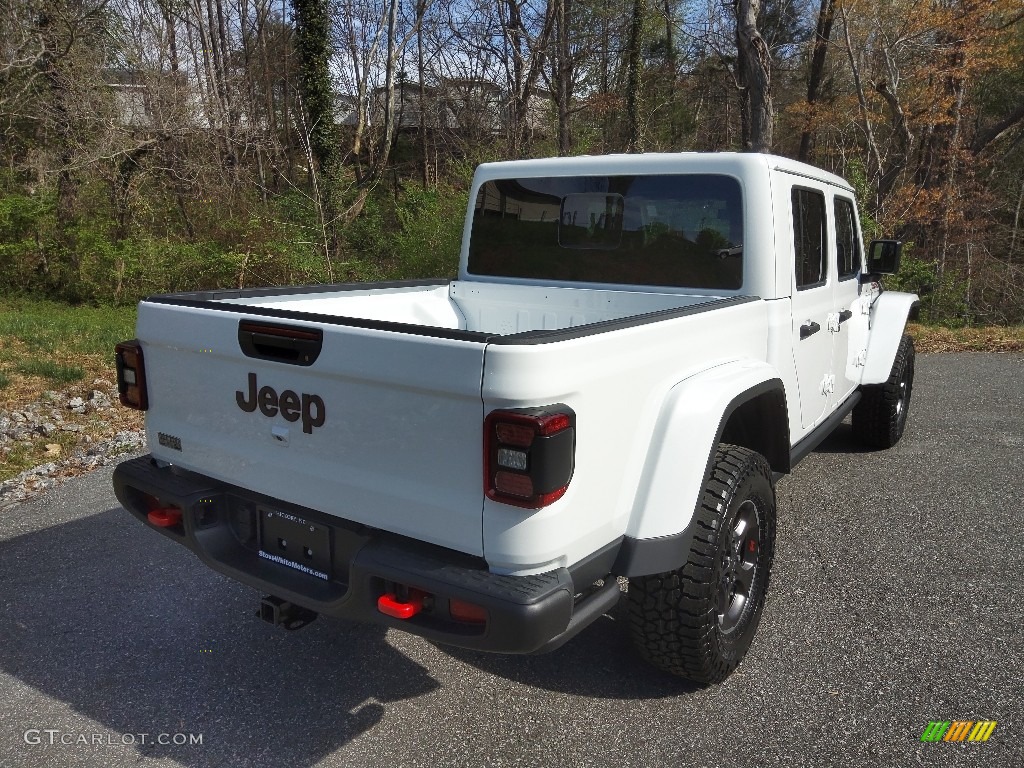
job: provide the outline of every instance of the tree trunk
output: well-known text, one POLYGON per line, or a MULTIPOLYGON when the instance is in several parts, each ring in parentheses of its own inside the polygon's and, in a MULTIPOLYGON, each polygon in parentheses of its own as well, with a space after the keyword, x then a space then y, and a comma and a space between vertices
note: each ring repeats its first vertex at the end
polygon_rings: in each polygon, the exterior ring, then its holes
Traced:
POLYGON ((237 164, 236 149, 234 145, 236 121, 234 99, 231 86, 230 42, 228 38, 222 0, 215 0, 215 7, 217 19, 217 45, 220 57, 221 85, 225 122, 224 128, 228 149, 228 153, 225 159, 227 165, 233 172, 237 172, 237 164))
MULTIPOLYGON (((609 15, 610 17, 610 0, 602 0, 600 55, 599 92, 602 97, 608 96, 610 92, 611 44, 611 37, 609 15)), ((602 145, 607 151, 611 138, 610 132, 611 121, 606 113, 602 120, 602 145)))
MULTIPOLYGON (((843 30, 847 53, 854 85, 858 101, 860 115, 865 136, 867 156, 866 166, 869 179, 876 179, 881 174, 882 161, 872 122, 865 92, 850 36, 849 26, 845 8, 841 7, 840 11, 843 17, 843 30)), ((880 187, 876 184, 876 195, 869 207, 873 216, 877 216, 881 206, 881 197, 878 191, 880 187)))
POLYGON ((814 150, 815 136, 813 128, 814 113, 824 75, 828 47, 830 43, 831 33, 835 17, 835 0, 821 0, 818 16, 808 79, 807 102, 807 117, 801 137, 798 159, 808 163, 814 150))
POLYGON ((561 156, 572 154, 572 141, 570 120, 573 79, 573 65, 570 42, 570 21, 572 9, 572 0, 556 0, 556 32, 557 38, 555 76, 556 91, 555 96, 558 112, 558 151, 561 156))
POLYGON ((419 137, 420 167, 421 185, 425 191, 429 186, 429 160, 427 150, 427 116, 426 91, 425 80, 426 76, 424 60, 423 32, 422 28, 426 7, 426 0, 418 0, 417 7, 417 62, 419 89, 419 137))
MULTIPOLYGON (((735 73, 736 85, 739 91, 740 146, 745 150, 751 145, 751 129, 750 106, 748 79, 749 66, 747 62, 747 52, 740 44, 737 30, 737 60, 735 73)), ((731 147, 732 136, 726 146, 731 147)))
POLYGON ((64 69, 64 62, 59 52, 65 46, 48 13, 41 12, 37 22, 44 46, 39 63, 47 88, 49 100, 49 129, 56 152, 58 163, 56 213, 58 228, 62 234, 74 223, 77 206, 78 183, 73 168, 72 130, 68 88, 68 76, 64 69))
POLYGON ((518 157, 527 138, 528 132, 526 124, 526 105, 524 101, 525 83, 525 66, 523 48, 523 40, 524 32, 518 5, 516 0, 506 0, 508 19, 506 33, 511 51, 511 60, 512 68, 509 125, 509 148, 512 157, 518 157))
POLYGON ((524 154, 530 140, 531 130, 529 108, 535 85, 548 54, 547 48, 555 25, 556 0, 549 0, 544 7, 544 15, 535 37, 531 39, 523 20, 519 3, 515 0, 503 0, 501 7, 505 9, 508 17, 501 20, 503 41, 506 53, 506 81, 509 93, 508 131, 507 138, 509 155, 516 158, 524 154))
POLYGON ((379 178, 385 170, 397 130, 395 107, 395 81, 397 62, 396 50, 397 20, 398 0, 389 0, 387 35, 387 55, 385 69, 385 106, 383 132, 374 172, 374 177, 379 178))
POLYGON ((337 186, 339 167, 337 146, 334 127, 334 102, 329 69, 331 12, 328 0, 293 0, 295 19, 296 47, 299 58, 299 87, 309 119, 308 127, 310 151, 319 167, 325 224, 327 229, 328 258, 338 251, 337 219, 338 215, 337 186))
POLYGON ((626 97, 627 131, 627 152, 638 153, 643 151, 643 140, 640 116, 641 76, 641 50, 643 43, 642 27, 644 8, 643 0, 633 0, 627 48, 627 69, 628 73, 626 97))
POLYGON ((757 27, 757 17, 761 4, 760 0, 737 0, 735 5, 737 24, 737 47, 741 55, 743 80, 746 90, 745 99, 749 112, 749 140, 745 143, 744 150, 754 152, 770 152, 773 145, 774 107, 771 89, 771 59, 769 50, 757 27))
POLYGON ((54 15, 44 9, 37 15, 35 24, 42 46, 36 65, 45 89, 43 118, 39 126, 44 136, 39 138, 49 144, 56 158, 56 239, 58 247, 52 254, 43 249, 43 268, 55 290, 65 298, 75 298, 75 288, 79 278, 81 263, 73 236, 73 229, 78 219, 78 196, 80 179, 75 167, 75 128, 73 95, 70 88, 74 75, 69 57, 73 39, 69 40, 60 22, 69 9, 58 6, 54 15))
POLYGON ((679 127, 678 110, 676 105, 678 72, 677 55, 675 47, 673 5, 672 0, 664 0, 663 9, 665 20, 665 60, 668 91, 667 100, 669 107, 669 146, 673 149, 677 148, 681 132, 679 127))
POLYGON ((170 71, 175 73, 179 71, 179 55, 178 50, 175 20, 165 0, 161 0, 160 6, 165 26, 165 32, 167 36, 168 55, 170 71))

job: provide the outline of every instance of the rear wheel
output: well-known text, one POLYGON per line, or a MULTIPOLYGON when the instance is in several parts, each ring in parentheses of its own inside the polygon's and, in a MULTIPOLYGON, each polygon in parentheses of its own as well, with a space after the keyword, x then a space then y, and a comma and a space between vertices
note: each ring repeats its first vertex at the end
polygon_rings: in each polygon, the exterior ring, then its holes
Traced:
POLYGON ((852 418, 853 435, 865 446, 880 448, 889 448, 895 445, 903 435, 908 417, 914 377, 915 352, 912 339, 907 335, 903 335, 888 379, 885 384, 863 386, 861 390, 862 398, 853 409, 852 418))
POLYGON ((764 457, 743 447, 720 445, 693 524, 695 533, 686 563, 679 569, 654 575, 630 578, 628 597, 632 638, 640 654, 654 665, 666 671, 704 684, 722 681, 739 665, 751 644, 763 610, 774 553, 776 506, 771 470, 764 457))

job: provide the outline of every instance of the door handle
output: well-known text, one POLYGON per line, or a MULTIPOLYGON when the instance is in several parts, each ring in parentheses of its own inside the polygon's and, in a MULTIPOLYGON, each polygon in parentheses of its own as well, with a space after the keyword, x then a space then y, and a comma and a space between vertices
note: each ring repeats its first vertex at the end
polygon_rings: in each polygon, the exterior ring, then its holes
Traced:
POLYGON ((847 309, 839 313, 839 323, 840 325, 847 320, 849 320, 853 315, 852 311, 847 309))
POLYGON ((821 326, 816 322, 810 321, 800 327, 800 336, 801 340, 805 339, 820 331, 821 326))

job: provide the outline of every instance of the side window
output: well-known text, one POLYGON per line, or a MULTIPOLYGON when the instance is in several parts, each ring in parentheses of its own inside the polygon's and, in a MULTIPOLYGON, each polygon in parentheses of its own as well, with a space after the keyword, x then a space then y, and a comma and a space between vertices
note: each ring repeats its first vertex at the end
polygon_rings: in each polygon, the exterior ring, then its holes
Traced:
POLYGON ((808 189, 793 188, 792 193, 793 223, 795 256, 795 271, 797 288, 802 289, 824 284, 827 276, 827 262, 826 207, 824 194, 808 189))
POLYGON ((835 198, 835 211, 838 275, 840 280, 849 279, 855 276, 859 269, 860 261, 859 242, 857 236, 857 229, 854 206, 851 201, 840 198, 835 198))

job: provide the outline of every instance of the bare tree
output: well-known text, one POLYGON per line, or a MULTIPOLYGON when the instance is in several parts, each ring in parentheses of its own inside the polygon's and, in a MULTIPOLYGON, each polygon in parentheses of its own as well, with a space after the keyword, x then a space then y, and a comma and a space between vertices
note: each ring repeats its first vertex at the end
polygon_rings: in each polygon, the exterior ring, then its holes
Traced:
POLYGON ((735 0, 734 8, 736 19, 736 38, 739 78, 741 89, 741 113, 744 118, 743 145, 746 151, 765 152, 772 151, 775 113, 771 86, 772 64, 770 52, 758 28, 757 19, 762 0, 735 0))
POLYGON ((640 112, 641 70, 641 49, 643 45, 643 19, 645 7, 643 0, 633 0, 632 7, 627 48, 627 74, 626 96, 627 134, 626 149, 630 152, 643 152, 643 136, 640 112))
POLYGON ((802 133, 798 156, 801 161, 809 162, 813 151, 815 134, 813 126, 815 107, 818 100, 825 71, 826 60, 835 18, 835 10, 836 0, 820 0, 814 37, 807 83, 807 115, 802 133))
POLYGON ((549 53, 548 48, 554 26, 556 5, 552 2, 535 3, 531 0, 497 0, 502 60, 508 97, 508 153, 515 158, 524 153, 530 143, 531 120, 531 104, 541 72, 549 53))

